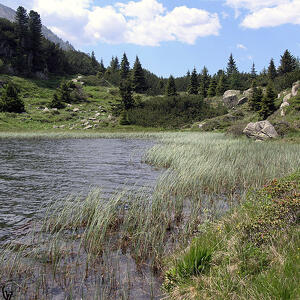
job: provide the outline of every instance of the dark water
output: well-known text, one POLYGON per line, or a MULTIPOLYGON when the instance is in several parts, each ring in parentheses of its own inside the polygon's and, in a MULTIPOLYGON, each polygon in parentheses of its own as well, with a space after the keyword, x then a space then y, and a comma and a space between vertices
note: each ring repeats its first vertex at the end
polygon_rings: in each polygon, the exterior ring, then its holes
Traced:
POLYGON ((133 185, 137 188, 144 186, 153 186, 159 172, 153 168, 141 162, 142 157, 146 150, 152 146, 154 142, 141 140, 105 139, 69 139, 65 140, 0 140, 0 241, 6 239, 31 219, 36 218, 42 214, 42 205, 49 201, 62 198, 71 194, 86 194, 94 187, 100 187, 106 198, 117 191, 133 185))

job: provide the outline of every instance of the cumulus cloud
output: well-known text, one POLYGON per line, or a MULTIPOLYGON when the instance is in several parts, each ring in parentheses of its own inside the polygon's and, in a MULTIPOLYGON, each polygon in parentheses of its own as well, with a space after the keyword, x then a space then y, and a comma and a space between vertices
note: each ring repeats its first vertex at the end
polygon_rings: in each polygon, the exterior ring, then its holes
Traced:
POLYGON ((226 4, 234 8, 239 15, 240 10, 244 10, 248 11, 241 24, 243 27, 257 29, 263 27, 273 27, 285 24, 293 24, 300 25, 300 0, 226 0, 226 4))
POLYGON ((34 0, 34 9, 39 12, 46 25, 52 28, 55 33, 64 38, 69 40, 77 45, 99 41, 115 44, 118 43, 130 43, 140 45, 157 46, 166 41, 178 41, 183 43, 194 44, 198 38, 218 34, 221 27, 218 15, 201 9, 189 8, 185 6, 176 7, 169 12, 158 0, 147 0, 131 1, 102 7, 94 5, 94 0, 34 0))

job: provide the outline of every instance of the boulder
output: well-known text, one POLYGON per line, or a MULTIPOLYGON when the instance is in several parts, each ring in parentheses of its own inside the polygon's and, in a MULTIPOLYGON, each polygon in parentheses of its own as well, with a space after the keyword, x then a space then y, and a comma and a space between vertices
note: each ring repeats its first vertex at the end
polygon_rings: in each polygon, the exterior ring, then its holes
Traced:
POLYGON ((297 95, 298 91, 299 89, 300 91, 300 81, 296 81, 298 82, 293 83, 291 94, 293 97, 297 95))
POLYGON ((228 90, 224 93, 223 97, 223 101, 225 105, 231 108, 232 107, 236 105, 237 105, 238 101, 238 96, 240 95, 240 91, 238 90, 228 90))
POLYGON ((280 112, 281 116, 285 116, 285 109, 284 108, 289 106, 290 104, 287 102, 283 102, 280 107, 280 112))
POLYGON ((292 94, 290 93, 286 95, 283 99, 283 103, 285 102, 289 102, 288 101, 292 96, 292 94))
POLYGON ((251 97, 253 92, 253 88, 248 88, 250 89, 246 90, 243 92, 243 96, 249 98, 251 97))
POLYGON ((241 105, 247 102, 248 101, 248 97, 241 97, 243 98, 239 99, 237 105, 241 105))
POLYGON ((45 113, 50 111, 47 107, 43 109, 43 110, 41 111, 45 113))
POLYGON ((74 107, 73 112, 78 112, 79 110, 79 108, 75 108, 74 107))
POLYGON ((89 126, 84 127, 84 130, 90 129, 94 127, 91 125, 87 125, 89 126))
POLYGON ((247 137, 252 138, 258 140, 265 140, 270 138, 274 138, 278 137, 278 135, 274 127, 269 121, 265 120, 261 121, 253 123, 254 122, 249 123, 243 131, 243 132, 247 137))

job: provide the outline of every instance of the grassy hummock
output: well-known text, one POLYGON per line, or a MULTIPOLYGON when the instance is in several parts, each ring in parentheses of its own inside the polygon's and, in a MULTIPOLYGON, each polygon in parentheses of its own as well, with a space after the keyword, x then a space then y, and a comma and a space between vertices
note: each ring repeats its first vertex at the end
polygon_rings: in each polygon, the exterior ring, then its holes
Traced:
POLYGON ((258 191, 252 191, 248 193, 246 202, 242 206, 237 208, 218 221, 203 227, 201 232, 194 240, 191 246, 182 252, 175 255, 169 263, 169 267, 165 272, 164 287, 172 299, 298 299, 300 295, 300 233, 299 229, 300 205, 300 170, 292 175, 279 180, 275 179, 258 191), (192 272, 182 272, 182 264, 185 270, 192 270, 192 272), (203 253, 210 253, 203 260, 203 253))

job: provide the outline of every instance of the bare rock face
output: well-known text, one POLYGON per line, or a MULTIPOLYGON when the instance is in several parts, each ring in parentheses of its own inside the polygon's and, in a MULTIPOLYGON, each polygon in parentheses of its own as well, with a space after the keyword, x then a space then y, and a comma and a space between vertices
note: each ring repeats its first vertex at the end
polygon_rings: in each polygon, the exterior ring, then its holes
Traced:
POLYGON ((241 97, 243 98, 239 99, 237 105, 241 105, 247 102, 248 101, 248 97, 241 97))
POLYGON ((296 96, 297 94, 300 89, 300 81, 296 81, 298 82, 293 83, 291 94, 292 97, 296 96))
POLYGON ((243 131, 243 132, 247 137, 252 138, 258 140, 266 140, 270 138, 274 138, 278 137, 278 135, 275 129, 272 124, 269 121, 265 120, 261 121, 253 123, 254 122, 249 123, 243 131))
POLYGON ((253 88, 248 88, 250 89, 246 90, 243 92, 243 96, 249 98, 251 97, 253 92, 253 88))
POLYGON ((236 106, 238 102, 238 96, 242 93, 238 90, 228 90, 224 93, 223 97, 223 101, 226 106, 230 108, 236 106))
POLYGON ((289 106, 290 104, 287 102, 283 102, 280 107, 280 112, 282 117, 285 116, 285 108, 289 106))
POLYGON ((289 102, 288 101, 292 96, 292 94, 290 93, 286 95, 283 99, 283 103, 285 102, 289 102))

